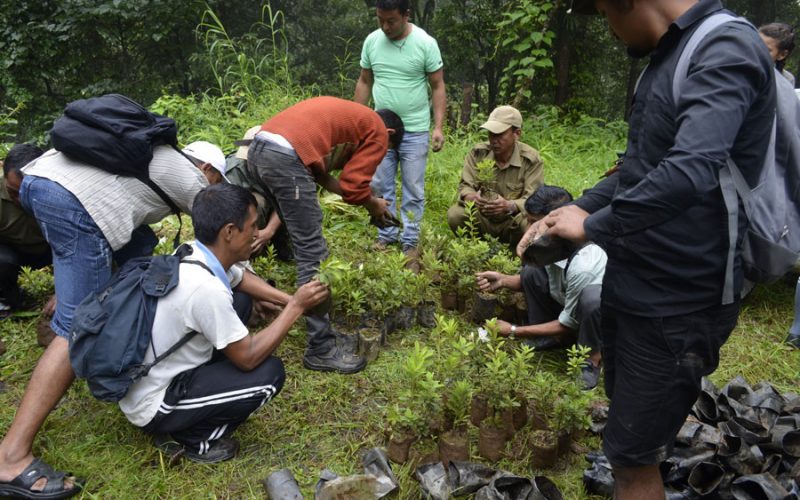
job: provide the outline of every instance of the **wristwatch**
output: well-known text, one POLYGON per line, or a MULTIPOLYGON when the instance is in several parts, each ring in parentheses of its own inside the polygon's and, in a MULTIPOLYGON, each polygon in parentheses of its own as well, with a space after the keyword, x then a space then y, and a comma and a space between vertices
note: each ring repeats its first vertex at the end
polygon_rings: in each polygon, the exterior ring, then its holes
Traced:
POLYGON ((508 336, 509 339, 514 339, 516 334, 517 326, 513 324, 512 323, 510 332, 508 336))

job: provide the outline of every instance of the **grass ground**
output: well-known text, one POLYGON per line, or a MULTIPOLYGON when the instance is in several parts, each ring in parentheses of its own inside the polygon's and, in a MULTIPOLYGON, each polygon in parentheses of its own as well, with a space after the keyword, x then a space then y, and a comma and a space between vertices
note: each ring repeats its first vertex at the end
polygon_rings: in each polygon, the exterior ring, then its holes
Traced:
MULTIPOLYGON (((312 497, 315 483, 324 467, 343 475, 360 472, 360 456, 366 449, 384 445, 387 428, 387 409, 394 401, 399 386, 398 369, 416 341, 429 343, 429 332, 418 327, 391 336, 388 345, 366 370, 352 377, 323 374, 303 369, 301 361, 305 340, 304 329, 295 327, 277 353, 286 363, 288 378, 282 393, 245 423, 236 434, 243 446, 236 459, 217 465, 200 465, 185 461, 171 467, 144 434, 130 425, 116 406, 94 400, 82 382, 76 382, 46 422, 34 445, 34 453, 52 464, 88 478, 83 498, 254 498, 265 495, 261 481, 272 472, 284 467, 291 469, 307 498, 312 497)), ((720 367, 711 379, 720 385, 740 373, 751 383, 767 379, 781 391, 800 390, 800 351, 790 349, 781 343, 792 319, 793 286, 780 282, 756 289, 746 302, 738 326, 722 351, 720 367)), ((527 122, 523 140, 540 150, 545 162, 545 181, 566 187, 575 194, 592 185, 609 166, 623 145, 624 127, 586 119, 574 124, 561 124, 552 113, 543 111, 537 119, 527 122)), ((35 316, 25 315, 0 322, 0 335, 8 350, 0 359, 0 429, 8 429, 31 373, 42 351, 35 343, 35 316)), ((444 213, 453 200, 463 158, 479 135, 452 133, 443 152, 429 156, 425 224, 435 233, 447 234, 444 213)), ((366 225, 366 213, 344 209, 337 203, 326 203, 326 234, 333 254, 344 260, 357 261, 369 253, 375 230, 366 225)), ((580 479, 584 463, 582 455, 570 454, 552 470, 532 471, 525 460, 502 460, 497 466, 522 475, 545 474, 556 482, 568 499, 586 498, 580 479)), ((401 483, 400 498, 419 498, 411 464, 394 468, 401 483)), ((561 352, 536 355, 535 367, 564 376, 565 355, 561 352)), ((41 301, 46 297, 51 282, 46 272, 27 275, 22 283, 41 301)), ((292 289, 292 267, 280 265, 272 273, 283 289, 292 289)), ((435 449, 433 441, 425 439, 417 445, 416 457, 435 449)), ((587 434, 578 441, 587 448, 598 448, 599 438, 587 434)), ((476 429, 471 429, 473 459, 480 460, 476 453, 476 429)), ((475 329, 462 321, 464 335, 475 329)), ((602 399, 602 388, 593 395, 602 399)))

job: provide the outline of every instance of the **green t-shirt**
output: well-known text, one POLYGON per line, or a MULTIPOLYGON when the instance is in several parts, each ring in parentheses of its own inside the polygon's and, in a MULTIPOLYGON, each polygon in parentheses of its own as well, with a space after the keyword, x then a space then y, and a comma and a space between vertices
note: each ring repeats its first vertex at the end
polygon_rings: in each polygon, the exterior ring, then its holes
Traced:
POLYGON ((390 109, 399 115, 403 121, 405 130, 409 132, 419 132, 428 131, 430 126, 430 110, 427 75, 437 71, 444 66, 436 40, 419 27, 412 25, 412 32, 404 40, 392 41, 379 29, 373 32, 366 38, 362 48, 360 64, 362 68, 371 70, 373 74, 372 95, 376 109, 390 109))

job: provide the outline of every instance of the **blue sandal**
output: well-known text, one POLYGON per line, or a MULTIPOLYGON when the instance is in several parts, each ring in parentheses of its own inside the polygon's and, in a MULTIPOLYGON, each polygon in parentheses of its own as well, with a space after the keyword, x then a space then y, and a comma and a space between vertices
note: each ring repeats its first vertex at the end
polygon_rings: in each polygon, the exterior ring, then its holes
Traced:
POLYGON ((73 479, 74 485, 69 489, 64 488, 65 479, 70 473, 57 472, 50 466, 39 458, 35 458, 17 477, 8 482, 0 482, 0 497, 9 497, 29 499, 60 499, 70 497, 80 492, 82 487, 79 480, 73 479), (36 491, 31 489, 40 478, 44 478, 48 481, 42 491, 36 491))

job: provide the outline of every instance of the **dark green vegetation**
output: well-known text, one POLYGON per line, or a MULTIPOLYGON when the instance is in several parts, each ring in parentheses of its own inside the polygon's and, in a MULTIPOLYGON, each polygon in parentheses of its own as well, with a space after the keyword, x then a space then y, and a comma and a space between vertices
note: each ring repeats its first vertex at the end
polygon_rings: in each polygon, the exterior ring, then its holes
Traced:
MULTIPOLYGON (((0 143, 34 139, 45 143, 45 132, 66 103, 77 98, 111 92, 122 92, 148 105, 162 95, 229 94, 233 108, 246 111, 241 93, 259 89, 239 80, 243 76, 276 81, 281 85, 301 84, 310 93, 351 97, 358 72, 361 41, 376 26, 371 1, 333 0, 221 0, 173 2, 162 0, 3 0, 0 4, 0 143)), ((562 112, 620 119, 642 62, 628 59, 620 45, 613 41, 602 19, 566 15, 567 0, 415 0, 411 2, 414 22, 438 38, 443 55, 449 100, 449 123, 454 126, 466 124, 475 109, 488 113, 495 105, 516 102, 520 109, 531 111, 541 104, 559 106, 562 112)), ((758 24, 774 21, 800 24, 800 6, 786 0, 724 0, 724 4, 758 24)), ((800 69, 798 50, 786 66, 792 73, 800 69)))
MULTIPOLYGON (((366 3, 347 0, 272 2, 271 10, 256 2, 209 1, 214 16, 199 2, 165 2, 160 0, 39 2, 3 0, 0 16, 0 147, 17 140, 45 140, 44 132, 65 103, 77 97, 111 91, 125 92, 178 121, 182 144, 205 138, 230 151, 246 129, 303 98, 320 94, 352 96, 361 40, 375 25, 366 3)), ((451 105, 446 149, 429 157, 425 230, 429 243, 451 238, 443 216, 454 199, 463 157, 480 137, 476 127, 494 104, 510 102, 519 94, 526 119, 522 140, 541 151, 547 183, 565 186, 575 195, 594 184, 624 146, 625 125, 620 120, 630 79, 638 69, 611 40, 600 20, 565 17, 563 1, 551 4, 529 0, 415 0, 418 22, 439 39, 445 60, 451 105), (474 83, 474 105, 464 107, 464 83, 474 83)), ((343 475, 358 472, 361 451, 385 444, 391 414, 405 384, 402 366, 415 353, 415 342, 434 350, 439 333, 418 327, 391 335, 389 344, 363 373, 346 377, 303 370, 304 328, 295 328, 278 352, 287 364, 288 380, 282 394, 248 421, 236 434, 243 446, 237 459, 214 467, 183 462, 171 467, 142 433, 130 426, 116 406, 95 402, 82 382, 75 385, 50 417, 35 442, 34 452, 56 466, 89 478, 84 498, 259 497, 264 493, 260 481, 275 469, 290 467, 307 497, 325 466, 343 475)), ((750 383, 768 379, 781 391, 798 390, 800 353, 780 344, 791 321, 793 285, 779 284, 757 288, 745 305, 740 324, 724 348, 720 368, 712 378, 719 386, 741 372, 750 383)), ((35 343, 36 317, 24 313, 0 323, 0 335, 8 350, 0 359, 0 429, 7 430, 41 350, 35 343)), ((362 262, 368 270, 377 258, 370 250, 375 234, 364 211, 324 195, 325 231, 333 255, 356 271, 362 262)), ((777 19, 793 22, 800 17, 796 4, 742 0, 726 2, 741 12, 749 12, 757 23, 777 19)), ((585 498, 580 482, 584 459, 572 453, 551 471, 535 471, 553 477, 568 498, 585 498)), ((569 383, 565 353, 534 354, 531 378, 547 377, 559 386, 569 383)), ((345 278, 337 292, 339 310, 378 309, 394 296, 394 288, 359 299, 345 278)), ((264 257, 255 268, 291 291, 293 268, 264 257)), ((32 272, 22 278, 23 286, 41 302, 53 289, 47 272, 32 272)), ((395 470, 402 483, 401 499, 419 497, 410 464, 395 470)), ((463 316, 446 313, 453 336, 469 337, 477 329, 463 316)), ((159 250, 166 252, 177 225, 170 217, 156 228, 164 238, 159 250)), ((499 466, 526 476, 533 473, 525 458, 501 461, 499 466)), ((432 439, 417 444, 417 456, 435 449, 432 439)), ((599 439, 588 435, 578 439, 581 445, 596 449, 599 439)), ((477 460, 477 428, 470 429, 473 458, 477 460)), ((459 274, 460 267, 449 266, 444 274, 459 274)), ((393 264, 400 252, 383 257, 393 264)), ((429 368, 440 382, 445 382, 436 368, 429 368)), ((184 238, 192 237, 187 219, 184 238)), ((591 395, 602 400, 602 388, 591 395)))

